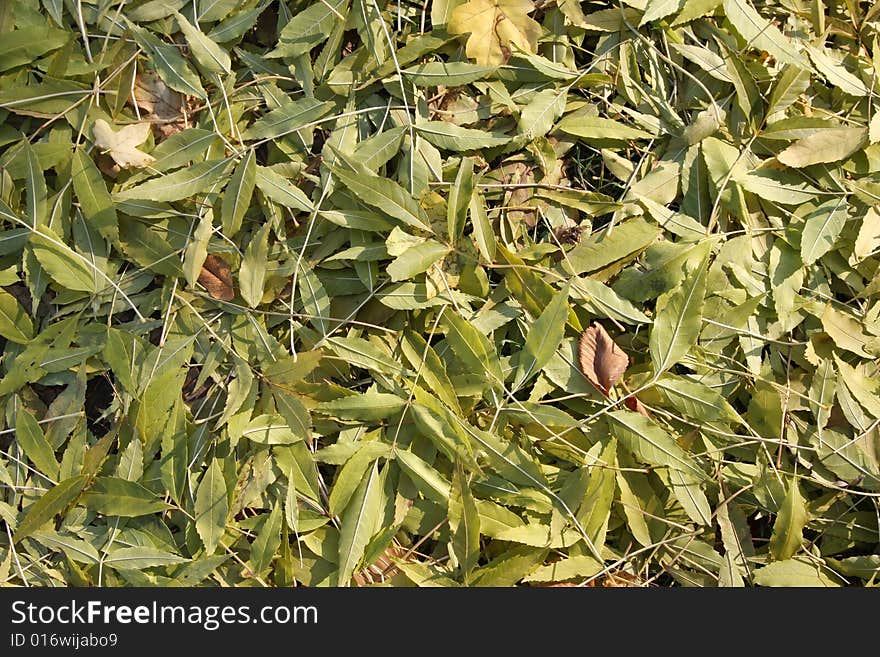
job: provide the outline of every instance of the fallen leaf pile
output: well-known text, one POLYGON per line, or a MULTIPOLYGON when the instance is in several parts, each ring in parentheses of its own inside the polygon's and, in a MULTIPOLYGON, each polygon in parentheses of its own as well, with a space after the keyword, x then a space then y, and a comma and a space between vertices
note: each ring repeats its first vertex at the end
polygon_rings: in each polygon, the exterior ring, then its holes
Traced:
POLYGON ((880 3, 764 0, 432 0, 428 3, 339 0, 105 0, 94 2, 3 0, 0 11, 0 584, 18 586, 355 586, 604 587, 877 586, 880 573, 880 3))

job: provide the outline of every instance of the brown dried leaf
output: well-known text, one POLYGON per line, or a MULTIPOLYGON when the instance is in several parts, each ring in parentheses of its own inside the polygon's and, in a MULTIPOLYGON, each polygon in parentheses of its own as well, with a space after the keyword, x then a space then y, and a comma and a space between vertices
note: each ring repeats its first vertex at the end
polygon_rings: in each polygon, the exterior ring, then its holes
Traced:
POLYGON ((209 254, 206 258, 199 276, 198 280, 207 290, 211 297, 219 300, 228 301, 232 300, 234 296, 233 280, 230 268, 223 258, 213 254, 209 254))
POLYGON ((134 97, 138 106, 148 114, 148 118, 154 122, 154 136, 159 141, 183 130, 186 126, 185 114, 186 98, 181 94, 169 88, 155 72, 144 72, 138 74, 135 80, 134 91, 134 97))
POLYGON ((584 331, 580 338, 579 349, 579 362, 580 368, 585 377, 601 392, 607 397, 611 388, 621 377, 627 368, 629 361, 628 357, 619 347, 600 324, 594 323, 591 327, 584 331))
POLYGON ((165 120, 178 118, 182 115, 184 104, 184 99, 183 95, 167 87, 158 74, 151 72, 144 72, 138 74, 135 80, 134 97, 139 107, 156 118, 165 120))

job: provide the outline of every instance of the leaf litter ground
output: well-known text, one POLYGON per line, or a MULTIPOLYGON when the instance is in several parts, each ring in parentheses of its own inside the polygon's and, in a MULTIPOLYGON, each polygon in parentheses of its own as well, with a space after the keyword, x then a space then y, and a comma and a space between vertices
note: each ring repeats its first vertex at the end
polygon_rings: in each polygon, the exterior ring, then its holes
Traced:
POLYGON ((14 0, 0 6, 0 404, 0 581, 6 585, 407 586, 836 586, 877 584, 880 480, 880 6, 865 2, 834 3, 750 0, 629 0, 606 2, 487 0, 384 3, 371 0, 57 2, 14 0))

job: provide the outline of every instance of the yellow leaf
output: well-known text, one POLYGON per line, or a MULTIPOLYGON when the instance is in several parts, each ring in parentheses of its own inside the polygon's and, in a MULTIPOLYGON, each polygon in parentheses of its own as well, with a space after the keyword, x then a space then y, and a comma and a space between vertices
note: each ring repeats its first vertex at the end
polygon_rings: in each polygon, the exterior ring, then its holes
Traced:
POLYGON ((107 152, 119 166, 125 168, 140 168, 145 167, 154 161, 153 157, 136 148, 145 141, 150 131, 150 123, 140 123, 126 126, 115 132, 105 120, 97 119, 92 128, 96 146, 103 152, 107 152))
POLYGON ((513 51, 513 45, 526 52, 534 54, 537 50, 537 42, 541 32, 541 26, 527 15, 535 9, 532 0, 471 0, 465 4, 458 6, 453 12, 447 28, 451 34, 461 34, 470 33, 466 46, 466 54, 482 65, 497 66, 506 63, 513 51))

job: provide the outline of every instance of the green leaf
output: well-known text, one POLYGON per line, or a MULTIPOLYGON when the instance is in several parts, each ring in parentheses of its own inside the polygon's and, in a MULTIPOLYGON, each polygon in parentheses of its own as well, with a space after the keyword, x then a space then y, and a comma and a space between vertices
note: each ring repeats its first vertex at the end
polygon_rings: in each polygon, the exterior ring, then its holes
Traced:
POLYGON ((816 419, 816 425, 819 430, 823 429, 828 423, 835 397, 836 379, 833 362, 829 359, 822 359, 814 372, 810 388, 810 407, 816 419))
POLYGON ((864 555, 837 560, 828 559, 829 564, 833 566, 835 570, 851 577, 859 577, 866 580, 870 580, 872 576, 876 576, 880 570, 880 555, 864 555))
POLYGON ((304 192, 271 169, 257 165, 256 170, 255 184, 267 198, 289 208, 306 212, 311 212, 313 208, 312 202, 304 192))
POLYGON ((470 466, 475 467, 471 442, 466 433, 464 425, 460 426, 458 417, 442 405, 438 403, 436 399, 416 387, 415 396, 421 403, 411 404, 409 411, 419 432, 426 437, 445 455, 451 460, 458 458, 467 459, 470 466))
POLYGON ((500 384, 504 379, 496 350, 493 344, 469 322, 463 319, 454 313, 447 313, 444 317, 446 324, 446 334, 447 340, 458 358, 468 367, 470 371, 480 375, 488 374, 490 378, 489 382, 494 386, 500 384))
POLYGON ((789 167, 798 168, 810 166, 815 164, 835 162, 847 158, 867 144, 868 134, 867 128, 828 128, 814 133, 795 142, 777 155, 777 160, 789 167))
POLYGON ((28 344, 34 337, 34 327, 31 318, 19 303, 16 298, 4 290, 0 290, 0 336, 18 344, 28 344))
POLYGON ((36 467, 39 472, 52 479, 58 478, 60 464, 56 460, 54 450, 46 438, 39 424, 32 414, 25 408, 19 407, 15 415, 15 432, 16 440, 24 453, 36 467))
POLYGON ((403 333, 400 345, 402 352, 413 370, 417 372, 420 380, 424 380, 430 390, 452 410, 458 412, 460 407, 453 384, 449 378, 445 365, 433 347, 418 333, 408 330, 403 333))
POLYGON ((302 441, 306 436, 301 433, 302 427, 289 424, 284 416, 276 414, 262 414, 253 419, 241 430, 241 435, 256 443, 267 445, 287 445, 302 441))
POLYGON ((197 532, 202 541, 207 555, 213 554, 216 549, 225 530, 228 507, 226 484, 219 461, 215 458, 211 462, 197 488, 194 508, 195 524, 197 532))
POLYGON ((287 479, 288 485, 284 503, 284 518, 287 526, 296 533, 299 531, 299 509, 297 497, 296 480, 292 467, 287 474, 287 479))
POLYGON ((48 192, 46 183, 38 156, 35 150, 26 139, 23 144, 26 166, 25 183, 27 216, 31 225, 35 227, 44 223, 47 215, 47 204, 48 192))
POLYGON ((227 185, 222 199, 221 220, 223 234, 229 238, 233 238, 238 232, 241 227, 243 218, 249 207, 256 182, 256 156, 254 150, 249 150, 234 171, 227 185))
POLYGON ((114 194, 114 200, 119 201, 141 199, 156 201, 176 201, 212 191, 217 191, 216 186, 224 179, 231 164, 231 160, 211 160, 197 163, 185 169, 151 179, 145 182, 114 194))
POLYGON ((189 128, 170 136, 155 147, 150 154, 155 159, 148 168, 136 172, 126 181, 131 184, 135 184, 157 173, 162 173, 190 163, 198 159, 204 159, 204 155, 211 145, 217 142, 218 138, 216 132, 195 128, 189 128))
POLYGON ((142 570, 147 568, 171 566, 187 562, 188 560, 175 554, 150 546, 135 546, 115 549, 109 552, 103 560, 105 566, 118 570, 142 570))
POLYGON ((132 440, 120 454, 119 462, 116 469, 116 476, 132 482, 140 480, 143 475, 143 466, 144 458, 142 442, 139 440, 132 440))
POLYGON ((104 287, 106 277, 97 265, 86 257, 73 250, 62 241, 49 228, 41 227, 39 232, 33 233, 30 240, 30 245, 40 265, 52 279, 65 288, 93 293, 104 287))
POLYGON ((798 205, 812 201, 821 192, 817 188, 790 175, 770 169, 759 169, 734 178, 746 190, 765 200, 785 205, 798 205))
POLYGON ((669 374, 664 374, 655 384, 671 404, 686 417, 705 423, 716 422, 743 422, 735 410, 721 393, 699 382, 669 374))
POLYGON ((266 223, 250 239, 239 269, 239 283, 241 296, 250 307, 254 308, 260 305, 263 295, 265 283, 269 244, 269 232, 272 224, 266 223))
POLYGON ((295 58, 307 53, 316 45, 324 41, 339 21, 345 22, 345 17, 348 13, 348 0, 329 0, 325 3, 317 2, 296 13, 280 33, 277 47, 266 56, 273 57, 295 58))
POLYGON ((368 543, 377 530, 381 509, 381 485, 378 467, 378 462, 374 462, 372 467, 367 471, 351 499, 341 520, 338 560, 339 565, 338 578, 338 586, 347 586, 363 558, 368 543))
POLYGON ((255 573, 261 573, 268 568, 280 545, 281 541, 282 508, 280 504, 275 504, 265 521, 251 547, 250 564, 255 573))
POLYGON ((651 519, 652 512, 657 505, 656 498, 644 474, 635 472, 618 471, 616 475, 617 487, 619 491, 619 504, 626 520, 626 527, 636 541, 643 546, 647 547, 654 544, 649 524, 651 519))
POLYGON ((670 487, 674 495, 691 520, 699 526, 708 526, 712 524, 712 512, 707 497, 700 487, 700 483, 691 476, 676 468, 670 468, 668 472, 670 487))
POLYGON ((44 530, 31 533, 32 538, 48 548, 63 551, 66 556, 74 562, 92 565, 97 564, 101 561, 101 557, 96 549, 90 543, 67 534, 44 530))
POLYGON ((192 53, 200 67, 206 71, 216 73, 231 73, 231 60, 229 54, 193 25, 179 12, 173 13, 192 53))
POLYGON ((371 391, 363 394, 347 396, 331 401, 321 402, 317 407, 318 411, 343 420, 353 420, 374 421, 388 418, 400 412, 407 404, 406 400, 396 395, 371 391))
POLYGON ((449 239, 453 245, 459 240, 463 232, 469 204, 473 194, 475 185, 474 172, 474 158, 464 157, 458 169, 454 183, 450 189, 447 207, 447 227, 449 239))
POLYGON ((800 68, 808 68, 809 64, 803 54, 797 50, 794 44, 773 25, 765 19, 745 0, 724 0, 723 4, 725 15, 745 42, 752 48, 769 52, 781 63, 796 66, 800 68))
POLYGON ((432 87, 440 85, 451 87, 463 86, 485 77, 496 69, 491 66, 483 66, 466 62, 449 62, 435 61, 433 62, 426 62, 401 71, 405 78, 417 87, 432 87))
POLYGON ((876 419, 880 419, 880 391, 874 379, 866 376, 861 369, 851 366, 835 352, 833 357, 836 368, 840 375, 839 379, 864 408, 876 419))
POLYGON ((611 434, 625 447, 639 459, 653 465, 675 469, 698 481, 706 480, 706 476, 688 453, 684 451, 668 433, 659 426, 641 414, 622 410, 607 413, 611 434))
POLYGON ((510 587, 537 570, 546 558, 549 550, 523 546, 517 546, 504 552, 484 566, 473 571, 470 586, 498 587, 510 587))
POLYGON ((414 245, 398 256, 387 266, 386 270, 393 282, 407 280, 427 270, 435 263, 447 255, 450 248, 431 239, 422 243, 414 245))
POLYGON ((401 468, 413 481, 425 497, 442 505, 448 504, 451 492, 451 484, 441 474, 422 459, 410 451, 396 450, 395 455, 396 462, 401 468))
POLYGON ((489 461, 497 471, 513 483, 537 488, 548 491, 546 478, 537 463, 525 452, 514 443, 503 441, 492 433, 471 427, 466 427, 467 433, 484 451, 489 461))
POLYGON ((842 583, 822 567, 813 562, 801 558, 774 562, 755 571, 754 582, 760 586, 775 587, 840 587, 842 583))
POLYGON ((86 475, 79 475, 64 480, 47 491, 27 509, 24 517, 19 523, 13 538, 13 543, 18 543, 51 520, 65 509, 78 498, 88 479, 86 475))
POLYGON ((494 261, 496 250, 496 242, 493 230, 487 214, 485 200, 475 187, 471 196, 468 207, 468 215, 470 216, 473 229, 473 239, 480 253, 485 260, 489 262, 494 261))
POLYGON ((355 151, 354 157, 361 164, 369 170, 377 170, 399 153, 405 137, 408 133, 407 127, 400 126, 379 133, 359 143, 355 151))
POLYGON ((187 280, 190 286, 195 286, 201 275, 208 253, 208 246, 213 233, 213 212, 209 209, 201 217, 184 252, 183 269, 187 280))
POLYGON ((328 343, 338 358, 354 366, 361 367, 368 370, 390 374, 402 374, 404 370, 402 366, 387 353, 373 343, 362 338, 354 337, 339 338, 339 337, 328 338, 328 343))
POLYGON ((82 503, 100 513, 111 516, 134 517, 146 515, 170 508, 160 497, 140 484, 117 477, 98 477, 81 499, 82 503))
POLYGON ((580 114, 572 114, 564 118, 557 124, 557 129, 567 134, 587 140, 623 141, 649 139, 654 136, 644 131, 610 119, 580 114))
POLYGON ((301 130, 327 114, 333 107, 332 103, 319 101, 313 98, 303 98, 296 101, 286 102, 277 109, 273 110, 250 125, 242 134, 242 138, 250 140, 255 139, 272 139, 301 130))
POLYGON ((673 290, 659 298, 657 304, 658 309, 651 332, 649 342, 651 357, 656 377, 680 361, 696 342, 700 332, 702 320, 702 311, 706 289, 706 273, 708 266, 708 256, 673 290))
POLYGON ((803 538, 802 533, 808 519, 805 501, 801 495, 798 484, 796 479, 792 479, 789 485, 787 493, 775 521, 769 544, 770 553, 776 561, 784 561, 789 559, 801 549, 803 538))
POLYGON ((569 285, 565 285, 560 291, 556 293, 542 314, 537 318, 529 329, 522 351, 520 352, 518 364, 512 388, 517 390, 540 371, 549 361, 556 351, 563 338, 569 309, 568 303, 569 293, 569 285))
POLYGON ((811 443, 817 450, 817 456, 822 465, 843 481, 856 484, 863 488, 874 491, 880 490, 880 469, 876 459, 871 456, 870 452, 864 449, 865 439, 853 440, 849 436, 829 428, 824 428, 814 434, 809 438, 811 443))
POLYGON ((300 295, 304 311, 309 315, 310 323, 323 335, 328 335, 333 324, 330 319, 332 315, 331 300, 323 284, 312 268, 305 263, 302 264, 298 281, 300 295))
POLYGON ((429 142, 438 148, 455 152, 463 152, 491 148, 504 145, 511 141, 511 137, 507 135, 466 128, 444 121, 428 121, 414 126, 418 133, 429 142))
POLYGON ((873 358, 866 348, 870 338, 864 334, 858 321, 846 314, 836 310, 830 303, 827 304, 821 317, 822 328, 829 335, 836 346, 864 358, 873 358))
POLYGON ((848 206, 843 198, 825 202, 807 215, 801 237, 801 257, 805 265, 810 265, 827 253, 833 248, 846 223, 848 206))
POLYGON ((116 242, 119 238, 118 222, 114 205, 100 172, 90 157, 82 149, 78 149, 74 152, 71 170, 73 185, 85 219, 107 239, 116 242))
POLYGON ((601 546, 605 544, 607 530, 610 519, 615 490, 615 470, 617 459, 617 440, 612 437, 607 442, 602 450, 596 463, 590 470, 589 482, 579 507, 576 513, 577 518, 591 542, 595 546, 601 546))
MULTIPOLYGON (((580 210, 591 215, 601 215, 613 212, 623 207, 607 195, 583 190, 561 190, 557 189, 547 190, 538 188, 536 192, 540 198, 549 200, 567 207, 580 210)), ((612 233, 608 233, 609 238, 612 233)))
POLYGON ((793 327, 803 318, 796 310, 798 299, 798 294, 803 284, 805 275, 802 259, 797 252, 780 240, 776 240, 771 248, 769 260, 770 282, 775 308, 780 324, 784 327, 793 327))
POLYGON ((839 62, 830 56, 824 48, 813 47, 808 45, 807 48, 809 55, 817 69, 830 83, 849 95, 856 97, 861 97, 869 95, 870 91, 858 77, 849 71, 839 62))
POLYGON ((140 47, 147 52, 151 60, 152 68, 156 70, 169 87, 185 95, 191 95, 203 99, 207 97, 198 77, 192 70, 187 62, 180 54, 176 47, 165 42, 152 35, 149 31, 134 24, 126 18, 125 22, 140 47))
POLYGON ((475 501, 463 469, 459 462, 455 470, 449 503, 449 514, 450 532, 452 536, 451 550, 466 580, 477 564, 480 556, 480 521, 475 501))
POLYGON ((311 436, 311 418, 309 412, 302 403, 301 401, 292 395, 280 390, 274 390, 273 394, 278 412, 282 415, 292 433, 304 440, 310 440, 311 436))
POLYGON ((639 216, 628 220, 614 227, 611 231, 603 230, 585 239, 567 254, 566 268, 570 267, 573 274, 579 274, 598 270, 641 251, 656 240, 660 232, 659 227, 648 222, 639 216))
POLYGON ((429 226, 430 221, 421 206, 401 186, 389 179, 382 178, 365 170, 348 171, 338 167, 333 167, 332 172, 346 188, 366 204, 374 207, 405 224, 427 232, 431 232, 429 226))
POLYGON ((20 66, 32 63, 44 55, 65 45, 72 37, 72 33, 65 30, 56 29, 46 26, 33 26, 20 29, 6 31, 0 50, 0 72, 4 72, 20 66))
POLYGON ((880 250, 880 213, 874 208, 870 208, 863 217, 850 259, 850 264, 854 264, 862 261, 871 254, 880 250))
POLYGON ((777 79, 770 96, 768 103, 767 116, 771 116, 789 107, 796 101, 798 97, 808 89, 810 81, 810 71, 801 67, 790 65, 786 65, 782 70, 777 79))
POLYGON ((344 464, 339 470, 328 499, 330 514, 339 515, 344 511, 367 471, 379 457, 388 456, 392 450, 384 443, 368 442, 359 446, 357 450, 344 464))
POLYGON ((745 514, 740 507, 733 500, 720 500, 716 513, 727 562, 736 574, 731 573, 731 579, 742 579, 739 575, 740 571, 747 571, 749 567, 747 558, 755 556, 755 552, 745 514))
POLYGON ((579 555, 561 559, 550 564, 542 566, 523 579, 527 582, 561 582, 578 579, 584 580, 598 574, 604 570, 604 564, 593 557, 588 555, 579 555))
POLYGON ((534 139, 546 135, 559 117, 563 114, 566 104, 566 95, 564 91, 551 88, 538 92, 522 110, 518 124, 518 130, 530 139, 534 139))

